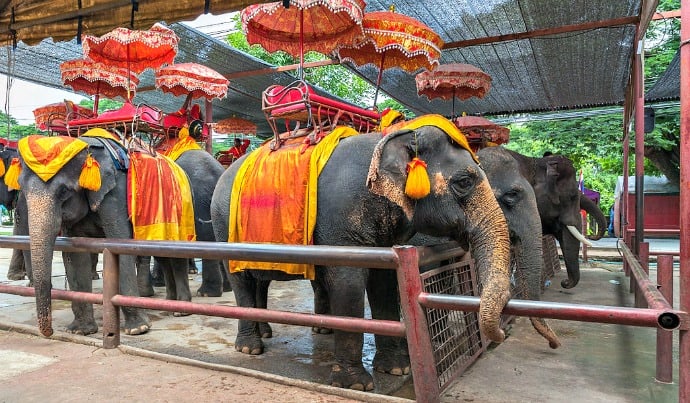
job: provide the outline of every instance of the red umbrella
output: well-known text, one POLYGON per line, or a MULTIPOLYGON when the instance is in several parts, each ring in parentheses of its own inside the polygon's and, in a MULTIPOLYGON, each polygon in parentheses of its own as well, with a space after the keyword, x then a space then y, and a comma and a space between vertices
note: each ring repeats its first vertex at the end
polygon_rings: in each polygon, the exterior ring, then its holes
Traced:
POLYGON ((190 98, 205 98, 210 101, 215 98, 222 99, 227 95, 229 80, 216 71, 200 64, 194 63, 180 63, 161 68, 155 72, 155 86, 165 92, 169 92, 176 96, 186 95, 190 98))
POLYGON ((178 45, 178 37, 172 30, 156 22, 150 30, 132 30, 120 27, 100 37, 86 35, 82 40, 84 57, 100 62, 117 66, 139 73, 148 68, 156 69, 166 64, 172 63, 177 53, 178 45))
POLYGON ((350 62, 359 66, 370 64, 378 65, 379 70, 376 93, 374 103, 375 104, 382 76, 382 72, 386 69, 396 67, 411 73, 420 69, 431 70, 439 61, 443 41, 438 34, 425 24, 411 17, 395 12, 393 7, 388 11, 378 11, 366 13, 362 20, 362 25, 366 38, 352 46, 345 45, 335 49, 341 62, 350 62))
POLYGON ((251 5, 242 10, 241 14, 242 26, 250 44, 259 44, 269 52, 281 50, 295 57, 300 56, 300 65, 303 65, 304 51, 316 51, 322 53, 331 53, 340 43, 351 44, 363 36, 361 22, 365 5, 364 0, 289 0, 289 7, 282 6, 285 1, 251 5))
POLYGON ((444 100, 453 100, 453 115, 455 115, 455 97, 465 100, 474 97, 483 98, 491 87, 491 77, 480 69, 472 65, 456 63, 450 64, 440 65, 432 71, 424 71, 417 74, 415 78, 418 93, 420 96, 425 95, 430 99, 436 98, 440 98, 444 100))
POLYGON ((496 124, 485 118, 477 116, 462 116, 454 119, 453 122, 460 130, 464 134, 474 151, 476 151, 488 145, 489 142, 496 144, 503 144, 509 142, 509 137, 510 129, 496 124))
POLYGON ((93 113, 97 112, 99 96, 104 96, 108 98, 113 98, 120 97, 128 101, 134 96, 139 80, 137 76, 133 73, 124 68, 117 67, 85 59, 77 59, 64 62, 60 64, 61 77, 64 85, 70 87, 74 90, 95 96, 93 113))
POLYGON ((256 134, 257 130, 257 125, 254 123, 248 120, 236 117, 230 117, 232 118, 227 118, 220 121, 215 124, 214 129, 215 132, 223 134, 256 134))

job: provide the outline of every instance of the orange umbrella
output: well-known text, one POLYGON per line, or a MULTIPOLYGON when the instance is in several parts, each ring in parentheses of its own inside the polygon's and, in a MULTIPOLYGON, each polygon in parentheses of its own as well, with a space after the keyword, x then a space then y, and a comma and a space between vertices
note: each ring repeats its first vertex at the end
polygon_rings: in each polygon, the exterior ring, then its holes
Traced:
POLYGON ((236 117, 230 117, 232 118, 227 118, 220 121, 215 124, 214 129, 215 132, 223 134, 229 134, 233 133, 240 134, 256 134, 257 130, 257 125, 254 123, 248 120, 236 117))
POLYGON ((48 104, 33 110, 36 126, 41 130, 51 130, 66 131, 65 123, 69 117, 73 118, 82 117, 92 117, 92 112, 90 109, 80 106, 71 101, 66 101, 48 104))
POLYGON ((475 151, 486 146, 488 142, 499 144, 503 144, 508 142, 509 138, 510 129, 496 124, 485 118, 477 116, 462 116, 454 119, 453 122, 465 136, 473 149, 475 151))
POLYGON ((169 92, 176 96, 186 95, 190 98, 205 98, 210 101, 215 98, 222 99, 227 95, 229 80, 216 71, 200 64, 194 63, 180 63, 161 68, 155 72, 155 86, 165 92, 169 92))
POLYGON ((60 64, 61 77, 64 85, 70 87, 74 90, 95 96, 94 103, 94 113, 97 113, 98 103, 98 97, 103 96, 110 98, 120 97, 126 100, 130 100, 134 96, 139 80, 136 74, 124 68, 117 67, 85 59, 76 59, 66 61, 60 64))
POLYGON ((150 30, 132 30, 120 27, 100 37, 85 35, 82 41, 84 57, 100 62, 117 66, 139 73, 148 68, 156 69, 166 64, 172 63, 177 53, 178 47, 178 37, 172 30, 156 22, 150 30))
POLYGON ((439 98, 453 101, 453 115, 455 115, 455 97, 465 100, 474 97, 483 98, 491 87, 491 76, 474 66, 467 64, 456 63, 440 65, 432 71, 424 71, 417 74, 415 78, 418 95, 426 95, 430 100, 434 98, 439 98))
POLYGON ((344 45, 335 50, 341 62, 350 62, 358 66, 369 64, 378 65, 379 70, 376 93, 374 103, 375 104, 382 76, 382 72, 386 69, 396 67, 411 73, 420 69, 431 70, 438 62, 444 42, 436 32, 420 21, 411 17, 395 12, 394 7, 387 11, 377 11, 366 13, 362 20, 362 25, 366 38, 352 46, 344 45))
POLYGON ((363 0, 289 0, 289 7, 282 6, 286 1, 251 5, 242 10, 241 15, 242 27, 247 36, 247 41, 251 44, 259 44, 265 49, 270 52, 281 50, 295 57, 299 56, 301 66, 305 51, 315 51, 326 54, 332 52, 340 43, 351 44, 363 37, 363 33, 361 23, 365 4, 363 0))

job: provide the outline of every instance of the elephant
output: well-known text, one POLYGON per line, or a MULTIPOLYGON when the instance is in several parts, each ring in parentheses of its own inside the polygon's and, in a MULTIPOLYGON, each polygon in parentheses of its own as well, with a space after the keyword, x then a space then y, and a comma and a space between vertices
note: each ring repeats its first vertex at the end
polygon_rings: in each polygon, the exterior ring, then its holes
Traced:
POLYGON ((575 287, 580 280, 579 257, 580 243, 588 243, 587 239, 582 235, 582 219, 580 213, 582 209, 595 218, 598 224, 598 233, 590 239, 596 240, 602 238, 607 225, 605 216, 597 205, 580 192, 576 178, 576 171, 571 160, 561 155, 550 155, 539 158, 532 158, 513 151, 507 150, 510 155, 517 161, 521 173, 533 187, 544 235, 553 235, 559 242, 563 255, 568 277, 561 282, 561 286, 567 289, 575 287))
MULTIPOLYGON (((341 139, 320 174, 316 192, 318 201, 313 238, 314 245, 371 246, 389 246, 403 244, 418 232, 455 239, 473 252, 479 268, 487 274, 480 305, 480 329, 491 341, 502 342, 505 336, 500 327, 500 312, 510 296, 508 271, 510 255, 507 225, 484 174, 468 147, 463 147, 443 130, 431 124, 425 124, 413 130, 397 130, 382 137, 381 133, 360 134, 341 139), (427 162, 430 194, 416 199, 405 194, 407 166, 415 156, 427 162)), ((338 316, 363 317, 365 290, 371 307, 372 316, 377 319, 400 320, 397 280, 394 271, 335 266, 316 266, 315 280, 326 292, 331 313, 338 316)), ((373 390, 373 379, 362 364, 363 334, 335 330, 335 362, 332 366, 329 383, 334 386, 363 390, 373 390)), ((229 237, 230 196, 238 171, 246 159, 246 155, 227 169, 219 181, 212 197, 211 214, 217 241, 227 241, 229 237)), ((304 277, 276 271, 246 270, 230 273, 230 280, 237 303, 243 307, 257 307, 256 288, 261 281, 299 279, 304 277)), ((373 364, 377 371, 399 374, 409 373, 409 356, 403 339, 376 335, 377 352, 373 364)), ((240 319, 235 344, 236 350, 250 354, 262 354, 264 347, 256 323, 240 319)))

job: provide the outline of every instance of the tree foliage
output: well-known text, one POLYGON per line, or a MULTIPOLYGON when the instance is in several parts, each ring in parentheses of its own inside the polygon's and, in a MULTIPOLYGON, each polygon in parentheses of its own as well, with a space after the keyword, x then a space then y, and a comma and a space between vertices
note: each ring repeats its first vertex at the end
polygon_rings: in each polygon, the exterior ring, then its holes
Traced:
POLYGON ((35 124, 25 125, 20 125, 15 118, 0 111, 0 138, 15 140, 34 134, 41 133, 36 127, 35 124))

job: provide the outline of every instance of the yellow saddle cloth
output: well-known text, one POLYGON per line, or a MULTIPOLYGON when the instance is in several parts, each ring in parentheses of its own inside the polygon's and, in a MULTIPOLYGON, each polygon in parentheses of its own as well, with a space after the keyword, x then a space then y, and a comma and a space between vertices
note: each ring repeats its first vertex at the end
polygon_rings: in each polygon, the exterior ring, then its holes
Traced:
MULTIPOLYGON (((286 141, 278 150, 274 151, 266 144, 249 154, 238 171, 232 190, 229 217, 229 242, 244 242, 307 245, 312 244, 313 231, 316 219, 316 202, 318 176, 340 139, 357 134, 355 130, 349 127, 337 127, 314 146, 304 148, 304 138, 297 138, 286 141)), ((304 264, 236 261, 231 260, 229 263, 230 273, 248 269, 280 270, 292 274, 299 274, 308 279, 315 279, 314 265, 304 264)))
POLYGON ((51 179, 61 168, 81 151, 89 146, 87 143, 76 138, 65 136, 53 136, 32 135, 22 138, 18 143, 18 151, 28 168, 31 170, 44 181, 51 179))
POLYGON ((128 172, 128 209, 133 227, 134 239, 143 240, 177 240, 192 241, 196 240, 193 202, 191 188, 185 172, 169 158, 159 154, 154 156, 148 152, 133 150, 129 152, 130 160, 130 168, 128 172))

